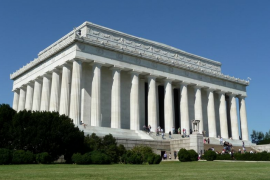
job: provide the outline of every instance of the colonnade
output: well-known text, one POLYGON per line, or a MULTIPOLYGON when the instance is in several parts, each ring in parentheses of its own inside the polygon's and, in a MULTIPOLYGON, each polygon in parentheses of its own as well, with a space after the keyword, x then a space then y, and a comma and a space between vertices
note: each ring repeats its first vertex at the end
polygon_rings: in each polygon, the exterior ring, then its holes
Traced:
MULTIPOLYGON (((79 60, 73 60, 72 65, 66 64, 62 65, 60 69, 56 69, 29 83, 23 86, 18 89, 14 90, 14 95, 13 108, 17 111, 25 110, 42 111, 55 111, 68 116, 72 119, 75 125, 79 125, 81 118, 81 97, 82 75, 82 62, 79 60)), ((207 107, 207 119, 208 123, 209 137, 217 137, 215 106, 219 106, 220 134, 224 138, 229 138, 227 120, 228 121, 225 94, 230 96, 230 107, 229 112, 231 123, 232 139, 239 139, 239 132, 237 112, 236 98, 239 98, 239 104, 242 138, 244 140, 248 140, 248 134, 245 97, 197 85, 194 88, 195 103, 194 101, 194 116, 196 120, 200 120, 200 132, 204 131, 203 120, 202 88, 206 89, 208 98, 207 107), (219 93, 219 104, 215 104, 214 97, 214 93, 219 93)), ((90 126, 101 126, 101 72, 102 64, 96 63, 92 64, 93 71, 92 76, 91 93, 90 126)), ((111 103, 111 128, 121 128, 121 68, 115 67, 111 68, 112 74, 111 103)), ((130 73, 131 78, 130 101, 130 130, 140 130, 139 85, 139 80, 140 72, 132 71, 130 73)), ((148 75, 148 96, 147 98, 148 122, 151 126, 153 131, 157 130, 158 120, 157 104, 158 105, 156 76, 152 75, 148 75)), ((164 82, 165 95, 164 96, 164 124, 165 132, 168 133, 174 125, 174 120, 173 87, 172 82, 175 80, 167 78, 164 82)), ((180 91, 180 109, 181 129, 185 128, 188 135, 189 134, 190 124, 188 98, 188 88, 191 84, 187 82, 176 83, 180 91)))

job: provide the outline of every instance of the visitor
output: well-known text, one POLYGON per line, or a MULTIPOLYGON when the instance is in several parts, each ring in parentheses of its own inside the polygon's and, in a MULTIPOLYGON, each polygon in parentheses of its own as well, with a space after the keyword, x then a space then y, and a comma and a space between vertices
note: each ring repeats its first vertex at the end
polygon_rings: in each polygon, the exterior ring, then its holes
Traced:
POLYGON ((169 158, 171 161, 171 153, 169 153, 169 158))
POLYGON ((215 151, 214 147, 212 147, 212 151, 215 151))
POLYGON ((239 148, 238 153, 241 154, 241 149, 240 150, 239 148))
POLYGON ((159 129, 157 128, 156 132, 156 136, 159 136, 159 129))
POLYGON ((162 139, 164 139, 164 133, 162 131, 162 139))
POLYGON ((223 139, 224 138, 220 137, 220 145, 224 144, 223 143, 223 139))
POLYGON ((172 127, 172 133, 175 134, 175 127, 172 127))
POLYGON ((230 156, 231 154, 231 158, 234 159, 234 151, 232 149, 230 156))
POLYGON ((186 129, 183 128, 183 132, 185 138, 186 136, 186 129))
POLYGON ((198 159, 199 161, 201 158, 201 154, 199 152, 198 159))
POLYGON ((150 135, 151 130, 151 126, 149 125, 148 124, 148 129, 150 135))
POLYGON ((191 135, 193 131, 191 130, 193 129, 190 129, 190 133, 191 135))
POLYGON ((171 138, 171 131, 169 131, 169 138, 171 138))
POLYGON ((179 126, 178 130, 178 134, 181 134, 181 128, 179 126))
POLYGON ((209 136, 207 140, 208 144, 210 144, 210 141, 209 136))
POLYGON ((242 143, 242 147, 245 147, 245 144, 243 140, 242 143))
POLYGON ((164 156, 164 160, 168 159, 167 158, 167 155, 165 151, 164 156))
POLYGON ((143 129, 146 133, 146 125, 145 126, 144 124, 143 129))
POLYGON ((174 157, 176 160, 177 155, 176 151, 174 151, 174 157))

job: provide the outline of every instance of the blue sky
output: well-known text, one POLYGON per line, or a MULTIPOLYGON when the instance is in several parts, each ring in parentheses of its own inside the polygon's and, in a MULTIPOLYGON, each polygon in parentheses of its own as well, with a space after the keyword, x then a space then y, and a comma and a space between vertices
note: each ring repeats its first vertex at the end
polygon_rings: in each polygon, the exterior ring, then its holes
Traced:
POLYGON ((85 21, 89 21, 104 26, 130 34, 152 40, 170 45, 188 52, 218 61, 222 63, 222 73, 245 79, 250 76, 252 80, 247 90, 248 96, 246 100, 249 131, 253 129, 265 132, 270 129, 270 119, 269 115, 270 107, 270 56, 269 52, 270 38, 270 0, 255 1, 245 0, 228 0, 224 1, 210 0, 135 0, 78 0, 74 1, 62 0, 29 0, 25 1, 17 0, 1 0, 0 5, 0 81, 1 85, 0 92, 0 103, 7 103, 11 105, 13 100, 12 85, 9 75, 35 58, 39 52, 85 21))

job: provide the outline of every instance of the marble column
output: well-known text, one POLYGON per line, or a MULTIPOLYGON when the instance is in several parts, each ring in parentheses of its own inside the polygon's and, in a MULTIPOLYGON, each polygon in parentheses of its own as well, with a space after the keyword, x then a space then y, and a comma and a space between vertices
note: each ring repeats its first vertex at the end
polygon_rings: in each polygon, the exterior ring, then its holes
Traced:
MULTIPOLYGON (((164 117, 165 133, 170 133, 168 132, 172 130, 174 120, 173 107, 174 109, 173 102, 173 93, 172 84, 172 80, 166 78, 164 86, 165 88, 164 105, 164 117)), ((173 133, 172 131, 171 133, 173 133)))
POLYGON ((187 90, 188 83, 182 82, 180 85, 180 97, 181 95, 180 102, 180 107, 181 123, 181 131, 183 135, 183 129, 186 129, 186 135, 189 135, 190 133, 190 127, 189 116, 188 99, 188 88, 187 90))
POLYGON ((221 137, 224 138, 229 138, 228 131, 227 116, 226 103, 225 96, 225 92, 221 92, 223 91, 219 92, 218 91, 219 97, 219 113, 220 125, 221 137))
POLYGON ((23 111, 25 108, 25 104, 26 94, 25 87, 21 87, 20 89, 19 102, 18 108, 18 112, 21 111, 23 111))
POLYGON ((32 109, 33 99, 33 85, 31 84, 29 84, 27 85, 26 96, 25 109, 29 111, 33 110, 32 109))
POLYGON ((237 112, 236 99, 235 94, 231 94, 229 95, 230 97, 230 102, 231 102, 230 106, 230 110, 231 124, 232 139, 237 140, 239 139, 239 134, 238 121, 237 112))
POLYGON ((248 142, 249 138, 248 129, 247 121, 246 106, 245 100, 245 96, 240 96, 239 98, 239 102, 240 116, 241 126, 242 136, 242 140, 247 140, 248 142))
POLYGON ((101 126, 101 88, 101 69, 102 65, 97 63, 94 63, 93 66, 93 75, 91 91, 92 95, 91 93, 91 126, 101 126))
POLYGON ((207 109, 208 123, 209 137, 215 137, 215 138, 217 137, 216 122, 215 112, 214 97, 214 90, 212 89, 207 89, 208 100, 207 109))
POLYGON ((202 104, 201 86, 198 86, 198 85, 194 87, 195 93, 195 101, 194 106, 195 116, 195 120, 200 120, 199 125, 199 133, 202 133, 203 129, 204 131, 203 123, 203 119, 202 104))
POLYGON ((18 110, 19 100, 19 90, 15 89, 17 90, 12 91, 14 92, 13 104, 13 108, 16 112, 18 110))
POLYGON ((59 107, 60 91, 60 75, 59 70, 55 69, 54 69, 52 73, 52 83, 51 87, 50 102, 49 111, 53 111, 57 112, 59 111, 59 107))
POLYGON ((112 70, 112 76, 113 80, 112 81, 111 98, 111 128, 121 128, 121 85, 121 73, 120 75, 121 69, 117 68, 118 67, 114 67, 110 69, 112 70))
POLYGON ((130 129, 133 130, 139 130, 140 128, 140 124, 139 120, 140 120, 139 101, 139 73, 134 71, 133 71, 129 74, 131 74, 131 83, 130 100, 130 129))
POLYGON ((49 111, 49 107, 50 95, 51 77, 48 75, 44 75, 43 78, 42 91, 41 100, 40 111, 49 111))
POLYGON ((36 81, 35 79, 34 88, 33 103, 32 107, 32 111, 39 111, 40 109, 41 101, 41 97, 42 85, 41 81, 37 79, 36 81))
POLYGON ((156 131, 157 127, 157 99, 156 95, 157 91, 156 84, 156 77, 154 76, 148 76, 148 125, 152 126, 151 127, 151 131, 154 132, 156 131))
POLYGON ((79 60, 73 60, 72 77, 71 85, 70 104, 70 118, 74 120, 73 121, 76 126, 80 125, 80 111, 81 89, 81 85, 82 67, 82 62, 79 60))
POLYGON ((60 101, 59 114, 63 114, 67 116, 69 116, 69 109, 70 95, 71 77, 71 69, 69 65, 68 64, 64 64, 62 68, 62 80, 61 84, 60 101))

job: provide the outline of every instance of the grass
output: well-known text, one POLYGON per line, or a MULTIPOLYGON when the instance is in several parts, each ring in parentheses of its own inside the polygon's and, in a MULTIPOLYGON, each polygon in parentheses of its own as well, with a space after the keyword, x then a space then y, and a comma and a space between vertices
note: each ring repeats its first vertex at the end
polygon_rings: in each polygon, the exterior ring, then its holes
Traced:
POLYGON ((184 163, 173 161, 175 162, 163 162, 158 165, 125 165, 121 164, 109 165, 77 165, 63 164, 41 165, 0 165, 0 179, 18 179, 22 180, 27 179, 34 179, 36 180, 43 179, 106 179, 110 180, 115 179, 121 180, 122 179, 163 179, 213 179, 217 180, 224 179, 269 179, 270 175, 270 163, 266 162, 190 162, 184 163))

